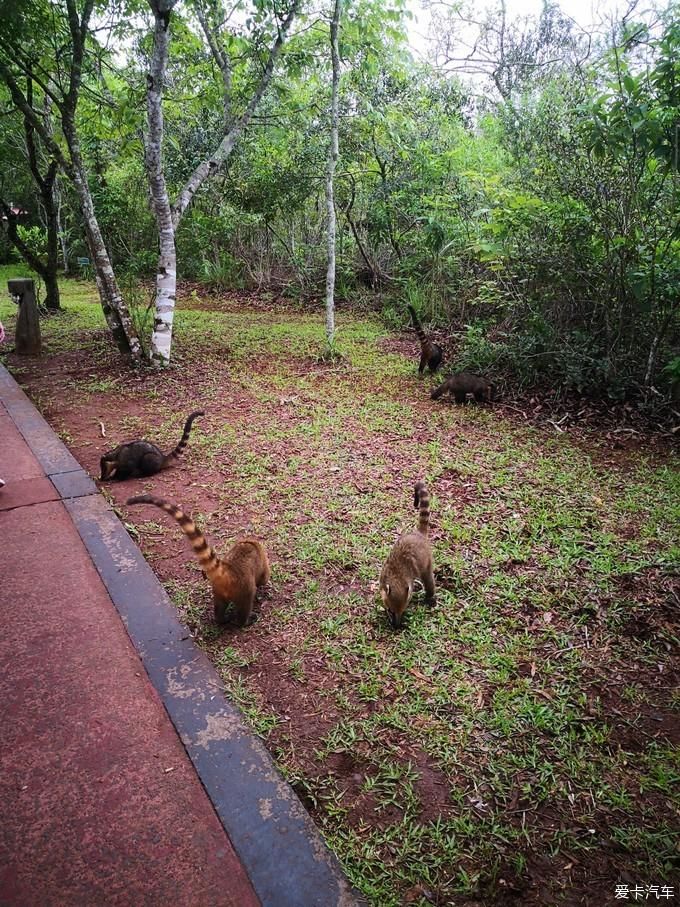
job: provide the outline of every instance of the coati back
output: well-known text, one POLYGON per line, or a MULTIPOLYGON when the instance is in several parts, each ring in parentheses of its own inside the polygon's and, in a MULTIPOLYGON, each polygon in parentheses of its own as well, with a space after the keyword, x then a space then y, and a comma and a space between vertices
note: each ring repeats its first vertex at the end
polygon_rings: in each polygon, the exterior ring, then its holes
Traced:
POLYGON ((257 587, 266 584, 270 578, 270 568, 266 551, 261 542, 252 538, 244 538, 235 543, 224 558, 220 559, 197 527, 192 518, 179 507, 152 495, 147 494, 131 497, 126 504, 153 504, 176 519, 196 554, 201 568, 211 584, 213 591, 215 620, 220 624, 226 623, 225 614, 228 605, 233 603, 236 623, 242 627, 254 622, 257 618, 253 611, 257 587))
POLYGON ((492 383, 487 380, 469 372, 464 371, 449 377, 439 386, 431 392, 431 399, 435 400, 447 393, 452 396, 457 404, 465 404, 468 395, 473 395, 477 402, 491 402, 493 387, 492 383))
POLYGON ((413 594, 415 581, 420 580, 423 584, 426 596, 426 603, 430 606, 435 605, 436 597, 432 561, 432 552, 428 537, 428 532, 430 512, 429 508, 430 498, 424 482, 420 481, 414 487, 414 506, 419 508, 419 521, 417 531, 402 534, 393 547, 382 569, 379 583, 381 598, 392 627, 397 629, 401 626, 404 613, 413 594))
POLYGON ((421 356, 418 370, 421 375, 426 365, 433 374, 440 367, 443 357, 443 351, 440 345, 430 340, 424 332, 421 324, 412 306, 408 305, 408 309, 416 332, 421 344, 421 356))
POLYGON ((103 455, 100 461, 101 481, 113 479, 119 480, 149 476, 173 465, 176 460, 181 456, 187 444, 193 422, 198 417, 204 415, 204 411, 194 411, 186 420, 182 437, 176 447, 166 455, 154 444, 145 440, 128 442, 119 445, 113 450, 103 455))

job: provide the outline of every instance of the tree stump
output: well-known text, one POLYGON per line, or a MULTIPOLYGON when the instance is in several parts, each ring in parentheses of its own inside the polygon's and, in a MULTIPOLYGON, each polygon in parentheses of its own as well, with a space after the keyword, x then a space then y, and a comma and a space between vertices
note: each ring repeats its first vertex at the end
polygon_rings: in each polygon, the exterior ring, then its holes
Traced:
POLYGON ((41 336, 38 310, 35 293, 34 280, 21 278, 8 280, 8 289, 10 294, 19 305, 19 309, 15 332, 15 352, 25 355, 41 355, 41 336))

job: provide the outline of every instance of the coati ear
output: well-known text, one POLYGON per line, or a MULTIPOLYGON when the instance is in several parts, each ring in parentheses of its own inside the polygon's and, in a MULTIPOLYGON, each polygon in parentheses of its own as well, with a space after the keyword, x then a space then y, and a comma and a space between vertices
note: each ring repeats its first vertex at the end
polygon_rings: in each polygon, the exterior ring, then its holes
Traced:
POLYGON ((385 590, 386 588, 386 593, 389 597, 391 591, 391 587, 390 584, 386 584, 385 590))

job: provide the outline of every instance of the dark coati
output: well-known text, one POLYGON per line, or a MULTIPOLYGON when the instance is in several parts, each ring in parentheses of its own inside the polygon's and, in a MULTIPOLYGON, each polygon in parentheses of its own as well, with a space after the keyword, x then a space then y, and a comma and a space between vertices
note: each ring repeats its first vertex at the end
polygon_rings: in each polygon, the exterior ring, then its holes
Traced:
POLYGON ((485 379, 471 373, 464 371, 449 377, 440 385, 431 392, 431 398, 435 400, 447 393, 454 398, 457 404, 465 404, 468 395, 473 395, 477 402, 491 402, 493 389, 492 383, 485 379))
POLYGON ((204 411, 195 411, 189 415, 186 421, 182 437, 177 445, 167 456, 154 444, 145 440, 129 442, 118 445, 115 449, 103 455, 100 461, 101 481, 114 479, 119 480, 144 477, 152 475, 172 465, 182 454, 187 444, 193 421, 198 417, 204 415, 204 411))
POLYGON ((431 547, 428 538, 429 516, 429 494, 424 483, 420 481, 415 485, 414 506, 419 508, 419 522, 417 531, 402 534, 393 547, 382 569, 379 582, 381 598, 392 627, 399 628, 405 611, 413 594, 415 581, 421 580, 425 590, 427 604, 431 606, 435 604, 435 585, 433 572, 431 547))
POLYGON ((153 504, 174 517, 189 540, 204 573, 211 583, 213 591, 215 620, 220 624, 228 623, 225 615, 228 605, 233 604, 236 625, 243 627, 258 619, 253 610, 257 587, 266 584, 270 578, 270 568, 266 551, 261 542, 253 538, 243 538, 235 543, 224 558, 220 559, 197 527, 192 518, 179 507, 152 495, 145 494, 129 498, 126 504, 153 504))
POLYGON ((430 340, 425 333, 413 307, 409 305, 408 308, 413 324, 421 345, 421 356, 418 370, 421 375, 427 365, 433 374, 440 367, 443 357, 443 351, 440 345, 430 340))

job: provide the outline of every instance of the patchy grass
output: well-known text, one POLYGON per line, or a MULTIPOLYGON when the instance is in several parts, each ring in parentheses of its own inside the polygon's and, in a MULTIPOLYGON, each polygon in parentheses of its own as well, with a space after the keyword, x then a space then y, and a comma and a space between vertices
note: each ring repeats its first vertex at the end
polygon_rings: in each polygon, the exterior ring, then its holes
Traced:
POLYGON ((140 434, 168 447, 177 442, 186 413, 201 404, 207 415, 195 424, 184 464, 155 478, 109 487, 119 506, 129 495, 152 489, 191 510, 220 551, 245 532, 265 538, 273 561, 273 582, 260 607, 260 622, 244 631, 218 630, 212 619, 210 593, 175 524, 135 508, 120 508, 197 642, 210 654, 231 696, 265 741, 360 890, 375 905, 485 903, 545 904, 610 903, 617 883, 672 884, 678 877, 678 650, 680 477, 674 457, 645 448, 622 453, 591 437, 547 434, 507 417, 499 409, 432 404, 427 381, 415 377, 415 360, 386 350, 384 326, 368 318, 339 317, 339 359, 324 364, 322 315, 234 305, 227 311, 178 310, 173 367, 163 374, 127 374, 109 345, 99 308, 65 283, 65 314, 44 321, 46 356, 41 363, 11 359, 9 364, 91 473, 103 449, 140 434), (438 607, 430 611, 418 595, 402 633, 390 630, 375 594, 380 566, 399 532, 415 525, 411 486, 423 476, 431 488, 438 607))

